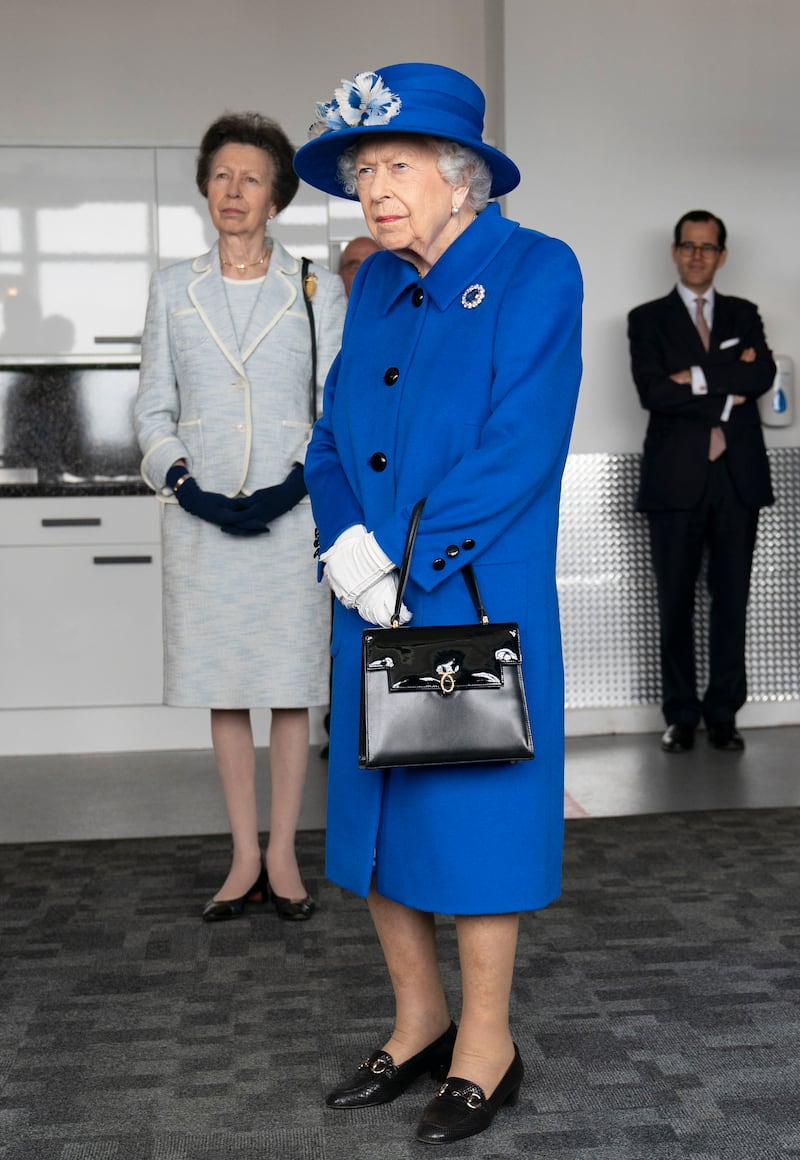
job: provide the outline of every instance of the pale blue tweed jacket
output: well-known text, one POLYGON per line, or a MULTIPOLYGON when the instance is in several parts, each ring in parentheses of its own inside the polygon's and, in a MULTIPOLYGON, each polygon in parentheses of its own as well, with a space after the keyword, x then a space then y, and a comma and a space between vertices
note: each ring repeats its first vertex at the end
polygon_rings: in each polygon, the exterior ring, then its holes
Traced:
MULTIPOLYGON (((209 253, 153 275, 143 340, 140 385, 135 408, 136 431, 143 455, 142 476, 162 502, 165 669, 165 701, 169 704, 226 708, 325 705, 328 697, 329 592, 315 581, 313 518, 307 498, 272 524, 268 534, 247 538, 230 536, 180 508, 165 483, 167 469, 184 457, 201 488, 233 496, 282 482, 294 464, 303 462, 311 430, 311 352, 309 321, 300 283, 301 263, 275 241, 267 275, 256 293, 253 311, 241 343, 237 341, 215 245, 209 253)), ((341 280, 325 269, 311 266, 318 279, 313 302, 318 349, 316 400, 319 407, 326 373, 339 348, 346 303, 341 280)))

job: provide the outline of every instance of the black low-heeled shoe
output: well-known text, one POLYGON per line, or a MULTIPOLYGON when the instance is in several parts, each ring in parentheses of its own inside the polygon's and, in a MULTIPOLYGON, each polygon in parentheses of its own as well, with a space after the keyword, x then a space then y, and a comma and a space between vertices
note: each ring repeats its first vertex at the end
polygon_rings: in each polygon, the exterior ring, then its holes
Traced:
POLYGON ((457 1028, 451 1021, 450 1027, 438 1038, 404 1063, 396 1065, 391 1055, 381 1050, 375 1052, 361 1063, 355 1073, 348 1081, 331 1091, 326 1098, 327 1106, 339 1109, 365 1108, 391 1102, 400 1095, 418 1078, 427 1072, 435 1079, 441 1080, 446 1074, 451 1061, 457 1028))
POLYGON ((515 1053, 511 1064, 489 1099, 478 1085, 458 1077, 448 1077, 425 1109, 417 1130, 417 1140, 431 1144, 445 1144, 454 1142, 482 1132, 490 1126, 498 1109, 505 1105, 514 1106, 517 1102, 525 1069, 516 1044, 515 1053))
POLYGON ((305 921, 310 919, 316 911, 317 905, 314 899, 308 893, 302 900, 296 901, 277 895, 268 883, 268 889, 275 911, 282 920, 294 922, 305 921))
POLYGON ((231 900, 209 900, 204 907, 202 914, 203 921, 210 922, 224 921, 240 917, 248 904, 264 904, 269 901, 270 890, 266 871, 262 864, 257 880, 247 893, 239 898, 231 900))

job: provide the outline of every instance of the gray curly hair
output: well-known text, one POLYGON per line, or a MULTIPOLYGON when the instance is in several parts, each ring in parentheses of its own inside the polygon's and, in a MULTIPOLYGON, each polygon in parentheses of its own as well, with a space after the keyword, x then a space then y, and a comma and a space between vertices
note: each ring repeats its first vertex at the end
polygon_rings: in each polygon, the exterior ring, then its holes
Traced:
MULTIPOLYGON (((418 139, 430 146, 437 155, 437 166, 443 178, 455 187, 464 184, 469 186, 465 204, 477 214, 481 212, 489 202, 492 182, 492 175, 488 165, 475 151, 454 141, 420 135, 418 139)), ((344 151, 338 159, 338 177, 346 193, 351 196, 357 194, 356 156, 365 138, 361 137, 344 151)))

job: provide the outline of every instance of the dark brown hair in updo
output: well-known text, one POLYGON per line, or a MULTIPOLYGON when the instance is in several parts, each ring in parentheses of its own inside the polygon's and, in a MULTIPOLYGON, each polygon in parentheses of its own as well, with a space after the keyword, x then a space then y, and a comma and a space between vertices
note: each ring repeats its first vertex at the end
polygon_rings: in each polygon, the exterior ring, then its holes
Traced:
POLYGON ((291 202, 297 192, 299 180, 293 168, 294 147, 278 124, 274 121, 257 113, 246 112, 242 113, 225 113, 208 127, 203 137, 197 159, 196 174, 197 187, 203 196, 207 197, 210 172, 213 157, 220 148, 227 144, 241 144, 254 146, 265 151, 273 163, 272 197, 279 213, 291 202))

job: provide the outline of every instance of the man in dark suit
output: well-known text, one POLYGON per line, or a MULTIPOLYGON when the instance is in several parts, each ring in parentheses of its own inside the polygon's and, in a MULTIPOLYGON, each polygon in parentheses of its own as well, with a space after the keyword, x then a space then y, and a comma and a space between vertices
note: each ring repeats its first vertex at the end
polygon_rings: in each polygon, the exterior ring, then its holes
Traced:
POLYGON ((660 744, 667 753, 680 753, 692 748, 699 719, 704 718, 710 743, 719 750, 742 751, 745 743, 736 726, 735 714, 746 700, 745 645, 746 611, 759 508, 774 502, 756 399, 771 387, 776 369, 755 304, 715 292, 712 280, 727 258, 725 225, 716 215, 700 210, 686 213, 675 226, 672 254, 680 281, 668 296, 634 308, 628 318, 632 371, 642 406, 649 412, 637 505, 648 517, 652 558, 658 594, 664 715, 667 727, 660 744), (708 586, 710 598, 709 681, 701 700, 697 693, 693 623, 695 590, 705 547, 708 553, 708 586))

